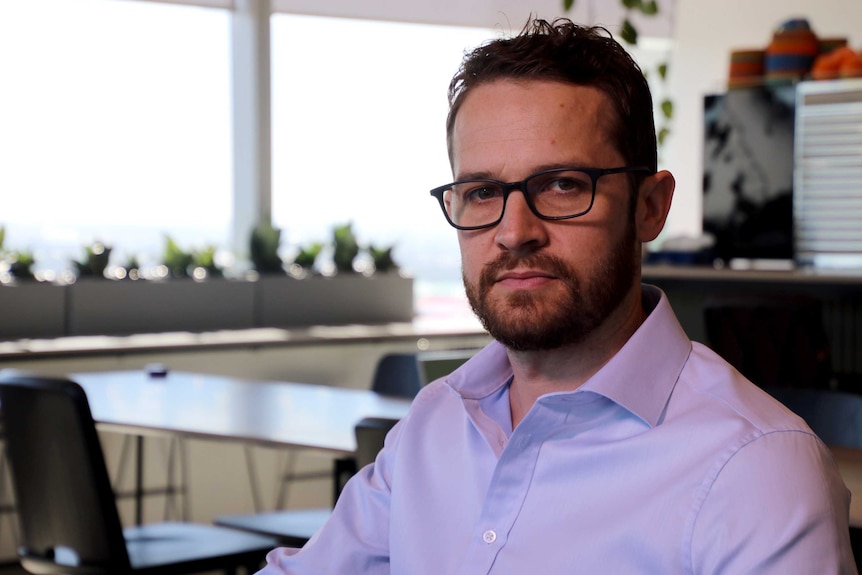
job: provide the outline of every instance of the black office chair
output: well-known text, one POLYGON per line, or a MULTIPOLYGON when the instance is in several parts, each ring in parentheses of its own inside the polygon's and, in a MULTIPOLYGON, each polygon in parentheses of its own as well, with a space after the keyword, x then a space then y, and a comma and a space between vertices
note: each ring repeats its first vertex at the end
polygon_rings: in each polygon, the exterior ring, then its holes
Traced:
POLYGON ((707 303, 704 310, 704 321, 709 346, 758 386, 765 388, 778 387, 829 389, 833 373, 829 342, 823 326, 820 303, 808 298, 775 296, 723 297, 707 303))
POLYGON ((0 396, 9 457, 21 531, 18 556, 22 566, 30 573, 76 575, 80 574, 103 575, 144 574, 177 575, 222 570, 226 573, 237 573, 240 567, 251 573, 261 565, 267 551, 277 545, 274 539, 209 525, 186 523, 158 523, 122 528, 101 445, 84 390, 71 380, 8 372, 0 374, 0 396))
MULTIPOLYGON (((294 547, 301 547, 321 528, 331 515, 331 508, 314 508, 297 510, 280 510, 250 514, 221 516, 216 518, 215 525, 227 527, 276 538, 283 545, 294 547)), ((383 445, 385 437, 398 420, 387 418, 363 418, 355 427, 357 446, 355 457, 346 460, 355 462, 353 472, 369 463, 373 462, 383 445)))
MULTIPOLYGON (((5 435, 1 417, 0 420, 0 544, 4 544, 9 548, 16 549, 18 542, 18 527, 17 510, 15 506, 14 497, 12 492, 5 435), (3 543, 7 534, 2 530, 5 522, 9 527, 8 535, 11 541, 3 543)), ((5 557, 0 563, 0 567, 17 563, 5 557)))
POLYGON ((792 411, 804 419, 821 440, 828 445, 862 449, 862 395, 846 392, 828 390, 770 387, 765 390, 781 402, 792 411))
POLYGON ((419 391, 423 384, 422 371, 417 353, 387 353, 378 360, 373 377, 371 389, 383 395, 412 399, 419 391))

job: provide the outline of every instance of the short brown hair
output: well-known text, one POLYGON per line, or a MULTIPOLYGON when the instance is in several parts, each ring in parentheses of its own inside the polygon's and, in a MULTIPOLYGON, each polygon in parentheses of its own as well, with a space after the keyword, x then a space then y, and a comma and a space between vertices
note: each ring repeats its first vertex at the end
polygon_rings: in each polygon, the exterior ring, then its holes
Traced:
POLYGON ((581 26, 561 17, 551 22, 540 19, 532 19, 517 36, 492 40, 467 53, 449 87, 449 112, 447 120, 447 137, 450 159, 452 161, 452 133, 456 116, 467 94, 476 86, 501 79, 530 80, 549 80, 598 88, 609 97, 616 116, 616 123, 612 128, 611 136, 627 165, 648 167, 655 172, 657 168, 657 146, 651 93, 641 68, 605 28, 581 26))

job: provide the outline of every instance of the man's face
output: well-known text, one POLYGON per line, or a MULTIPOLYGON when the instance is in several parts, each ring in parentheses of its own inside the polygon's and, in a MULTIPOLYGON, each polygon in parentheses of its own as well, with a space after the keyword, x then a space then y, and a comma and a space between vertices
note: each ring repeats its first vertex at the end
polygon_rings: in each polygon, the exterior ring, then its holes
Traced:
MULTIPOLYGON (((495 227, 473 231, 459 231, 463 278, 471 306, 491 334, 509 348, 523 351, 551 349, 582 341, 608 323, 624 301, 632 299, 638 275, 639 246, 631 211, 629 181, 625 174, 612 174, 599 178, 594 204, 589 213, 576 219, 556 221, 541 220, 530 211, 521 192, 515 191, 509 195, 502 221, 495 227)), ((475 87, 465 99, 454 124, 452 145, 454 179, 487 178, 515 182, 543 169, 559 167, 616 168, 625 164, 610 140, 609 132, 615 118, 607 97, 597 89, 554 82, 501 80, 475 87)))

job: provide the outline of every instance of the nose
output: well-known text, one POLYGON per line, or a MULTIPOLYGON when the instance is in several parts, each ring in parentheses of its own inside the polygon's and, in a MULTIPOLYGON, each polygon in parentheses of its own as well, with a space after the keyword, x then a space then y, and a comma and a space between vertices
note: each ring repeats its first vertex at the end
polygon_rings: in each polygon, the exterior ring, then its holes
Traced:
POLYGON ((513 190, 508 196, 501 221, 495 228, 495 241, 502 248, 512 252, 524 254, 532 252, 545 245, 548 240, 546 222, 534 214, 529 207, 523 193, 518 190, 513 190))

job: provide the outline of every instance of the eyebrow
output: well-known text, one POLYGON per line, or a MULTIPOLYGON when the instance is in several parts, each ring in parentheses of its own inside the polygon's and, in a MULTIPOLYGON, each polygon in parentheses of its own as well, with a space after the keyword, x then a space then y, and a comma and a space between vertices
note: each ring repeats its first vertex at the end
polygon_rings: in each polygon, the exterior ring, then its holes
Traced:
MULTIPOLYGON (((575 162, 557 162, 535 166, 527 177, 549 170, 560 169, 568 169, 591 168, 592 166, 575 162)), ((477 171, 473 172, 467 172, 459 175, 455 181, 482 180, 486 180, 503 181, 494 177, 492 173, 488 171, 477 171)))

